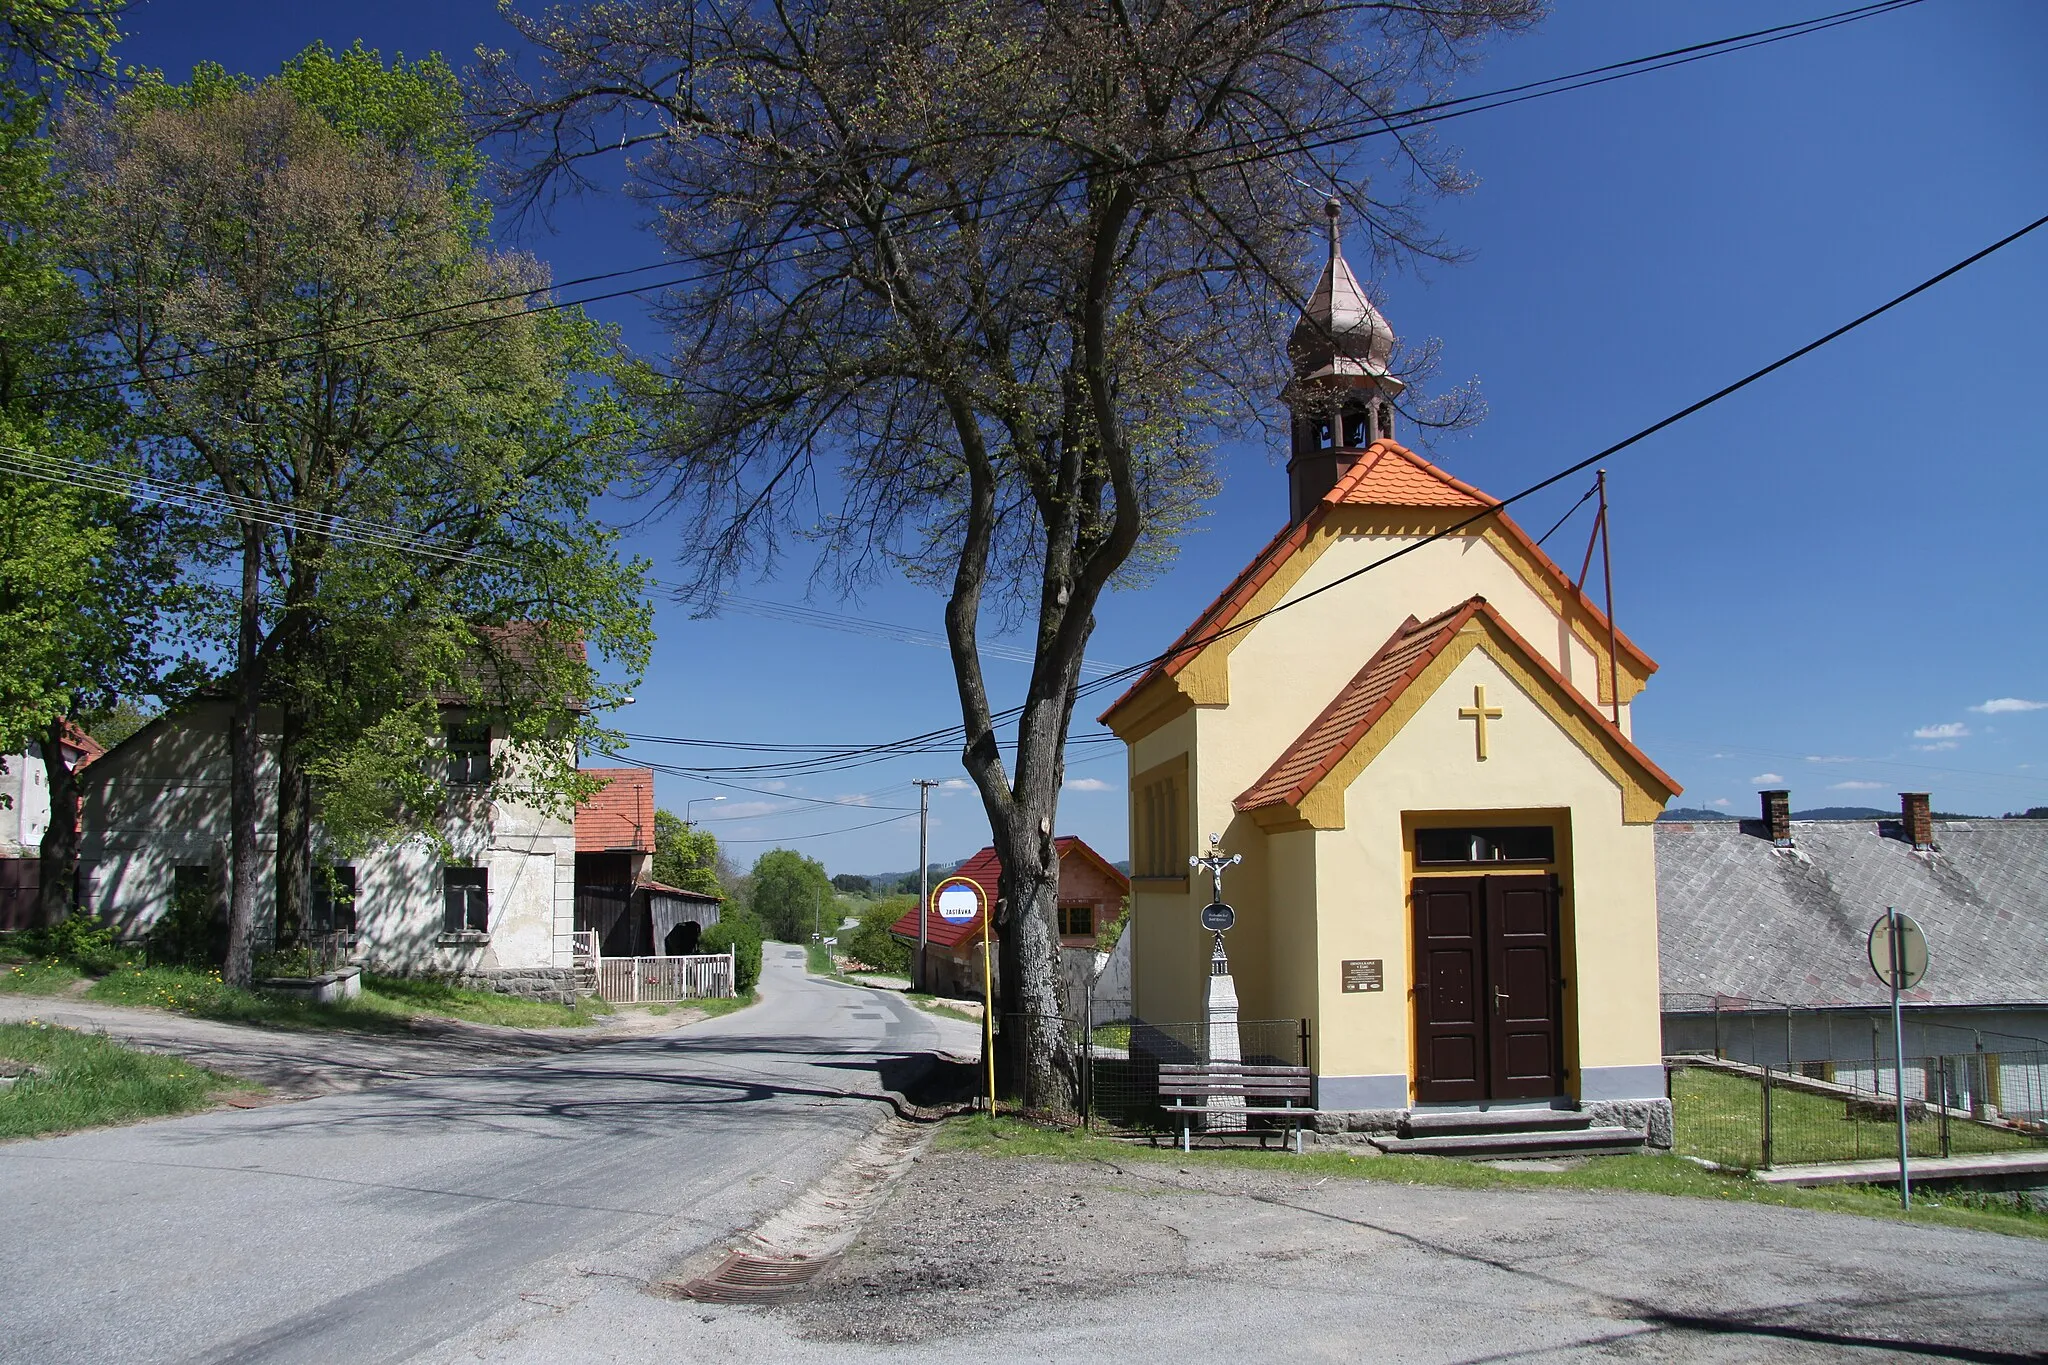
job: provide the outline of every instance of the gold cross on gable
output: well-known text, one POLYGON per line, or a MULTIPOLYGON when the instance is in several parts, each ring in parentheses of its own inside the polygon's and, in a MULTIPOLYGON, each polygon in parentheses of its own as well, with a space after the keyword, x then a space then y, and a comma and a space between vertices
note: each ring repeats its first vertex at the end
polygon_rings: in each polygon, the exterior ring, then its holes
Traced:
POLYGON ((1488 707, 1486 703, 1485 686, 1481 684, 1474 686, 1474 706, 1459 708, 1459 718, 1476 722, 1476 744, 1477 760, 1484 761, 1488 760, 1487 721, 1501 719, 1503 712, 1497 707, 1488 707))

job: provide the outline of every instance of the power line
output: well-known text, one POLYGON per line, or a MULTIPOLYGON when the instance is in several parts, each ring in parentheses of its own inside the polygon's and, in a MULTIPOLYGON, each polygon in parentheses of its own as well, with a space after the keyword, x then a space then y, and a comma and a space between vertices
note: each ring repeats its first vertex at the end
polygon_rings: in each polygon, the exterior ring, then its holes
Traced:
MULTIPOLYGON (((1162 155, 1142 163, 1148 169, 1161 169, 1186 161, 1224 157, 1218 167, 1252 164, 1278 156, 1305 155, 1472 114, 1498 109, 1810 35, 1914 6, 1924 0, 1880 0, 1863 6, 1487 92, 1426 103, 1384 113, 1368 110, 1328 125, 1162 155), (1379 126, 1324 137, 1319 134, 1360 122, 1379 126), (1251 155, 1231 159, 1228 154, 1242 150, 1251 155)), ((273 346, 531 297, 550 289, 609 280, 679 265, 665 260, 581 277, 559 284, 487 295, 205 350, 179 349, 144 362, 112 360, 57 373, 79 375, 230 354, 240 350, 273 346)), ((695 283, 712 277, 709 271, 693 275, 436 326, 410 333, 384 334, 326 350, 347 351, 383 345, 695 283)), ((916 231, 946 228, 946 216, 977 201, 961 199, 885 215, 884 227, 916 231), (914 226, 917 218, 939 218, 924 228, 914 226)), ((793 247, 845 235, 839 229, 815 229, 787 234, 760 262, 765 265, 788 260, 793 247)), ((123 376, 95 384, 59 387, 44 393, 46 399, 130 386, 139 380, 123 376)), ((1071 175, 1019 187, 995 198, 1022 198, 1059 190, 1076 182, 1071 175)), ((755 247, 726 247, 694 253, 695 261, 725 261, 759 254, 755 247)))
MULTIPOLYGON (((1176 644, 1164 652, 1075 688, 1075 701, 1244 630, 1280 612, 1292 609, 1436 542, 1448 538, 1706 409, 1887 313, 2048 224, 2047 214, 1947 267, 1883 303, 1681 409, 1475 513, 1316 588, 1209 633, 1176 644)), ((955 726, 881 746, 850 746, 844 753, 859 760, 844 766, 864 766, 906 746, 941 743, 949 739, 964 739, 964 726, 955 726)), ((1021 705, 994 714, 991 719, 999 724, 1022 713, 1021 705)), ((831 770, 832 764, 822 760, 801 769, 805 774, 831 770)))

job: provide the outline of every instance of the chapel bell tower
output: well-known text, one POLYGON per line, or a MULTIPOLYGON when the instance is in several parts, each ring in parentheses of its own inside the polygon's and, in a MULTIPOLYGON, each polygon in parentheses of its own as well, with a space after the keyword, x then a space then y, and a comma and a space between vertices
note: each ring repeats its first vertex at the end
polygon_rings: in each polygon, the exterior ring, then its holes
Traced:
POLYGON ((1324 207, 1328 218, 1328 262, 1289 339, 1288 350, 1294 377, 1281 397, 1291 412, 1291 455, 1288 466, 1292 521, 1299 522, 1375 440, 1394 437, 1394 399, 1405 385, 1387 370, 1394 338, 1389 325, 1364 294, 1340 250, 1340 202, 1332 197, 1324 207))

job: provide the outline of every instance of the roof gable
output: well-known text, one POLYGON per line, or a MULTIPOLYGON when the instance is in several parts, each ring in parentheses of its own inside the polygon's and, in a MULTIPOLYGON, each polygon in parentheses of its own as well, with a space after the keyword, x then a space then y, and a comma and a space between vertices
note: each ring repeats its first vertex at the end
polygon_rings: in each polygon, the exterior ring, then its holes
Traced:
POLYGON ((1253 784, 1232 803, 1236 809, 1272 824, 1303 822, 1314 828, 1343 828, 1343 793, 1421 704, 1475 648, 1489 654, 1623 790, 1624 819, 1633 824, 1653 821, 1670 797, 1683 790, 1580 694, 1482 597, 1475 597, 1423 623, 1410 616, 1253 784))
MULTIPOLYGON (((1443 532, 1470 522, 1456 533, 1488 539, 1559 614, 1570 621, 1575 635, 1604 662, 1609 630, 1607 618, 1491 496, 1390 440, 1380 440, 1360 456, 1306 517, 1278 533, 1155 662, 1097 718, 1129 740, 1150 729, 1153 718, 1166 719, 1188 705, 1228 704, 1227 656, 1250 631, 1238 627, 1279 606, 1292 586, 1334 542, 1347 535, 1373 533, 1392 511, 1404 530, 1443 532)), ((1614 632, 1624 702, 1629 700, 1658 665, 1622 632, 1614 632)), ((1607 669, 1595 669, 1599 700, 1607 702, 1607 669)))
POLYGON ((626 851, 653 853, 655 848, 653 771, 645 768, 581 769, 582 774, 604 781, 605 785, 575 810, 576 849, 579 854, 626 851))
MULTIPOLYGON (((1001 863, 994 846, 987 846, 978 852, 940 881, 966 877, 981 887, 990 903, 996 899, 1001 872, 1001 863)), ((926 942, 940 947, 951 948, 979 940, 983 927, 981 914, 965 924, 953 924, 938 916, 934 902, 926 921, 926 942)), ((1079 837, 1070 835, 1055 837, 1055 847, 1062 870, 1071 859, 1084 859, 1101 869, 1127 892, 1129 885, 1128 877, 1079 837)), ((914 904, 890 927, 893 934, 916 941, 919 911, 914 904)), ((935 881, 932 893, 935 898, 939 883, 935 881)))

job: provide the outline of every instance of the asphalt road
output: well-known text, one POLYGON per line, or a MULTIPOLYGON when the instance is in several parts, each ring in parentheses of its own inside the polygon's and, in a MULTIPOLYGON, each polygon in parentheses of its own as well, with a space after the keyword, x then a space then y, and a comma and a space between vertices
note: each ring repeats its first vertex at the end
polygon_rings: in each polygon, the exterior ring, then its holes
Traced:
POLYGON ((833 1164, 891 1111, 879 1093, 922 1053, 948 1047, 973 1052, 974 1028, 924 1014, 891 995, 805 977, 801 951, 770 944, 760 1005, 677 1032, 270 1108, 232 1111, 0 1147, 0 1243, 7 1285, 0 1293, 0 1359, 23 1362, 408 1360, 467 1333, 539 1284, 613 1277, 635 1281, 756 1223, 833 1164))

